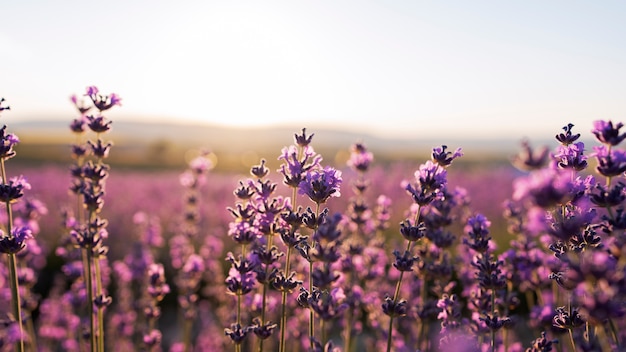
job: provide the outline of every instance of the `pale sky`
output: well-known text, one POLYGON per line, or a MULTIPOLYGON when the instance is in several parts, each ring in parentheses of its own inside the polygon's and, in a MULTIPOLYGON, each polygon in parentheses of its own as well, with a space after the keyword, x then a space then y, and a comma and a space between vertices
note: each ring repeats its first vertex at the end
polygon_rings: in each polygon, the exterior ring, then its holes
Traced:
POLYGON ((202 121, 236 126, 293 123, 304 126, 327 126, 382 135, 417 138, 442 133, 448 136, 463 134, 484 138, 510 135, 515 140, 541 132, 541 137, 554 135, 569 121, 579 126, 578 132, 589 133, 593 119, 626 120, 626 1, 419 1, 326 1, 263 1, 209 1, 110 0, 105 2, 9 0, 0 5, 0 97, 5 97, 12 110, 3 114, 5 121, 75 116, 67 97, 96 84, 103 93, 118 92, 124 105, 110 115, 119 119, 202 121))

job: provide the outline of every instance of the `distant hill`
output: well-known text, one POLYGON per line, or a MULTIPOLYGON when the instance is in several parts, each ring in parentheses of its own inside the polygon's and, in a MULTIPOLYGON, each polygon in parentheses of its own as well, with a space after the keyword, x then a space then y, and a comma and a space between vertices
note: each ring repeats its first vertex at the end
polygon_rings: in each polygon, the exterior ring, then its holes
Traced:
MULTIPOLYGON (((131 166, 162 167, 179 167, 184 164, 184 157, 189 149, 206 148, 215 153, 222 167, 236 168, 258 162, 259 157, 266 158, 269 162, 277 158, 282 147, 292 144, 294 134, 301 132, 302 126, 281 126, 261 128, 230 128, 221 126, 135 122, 131 121, 113 121, 111 132, 104 137, 114 143, 110 162, 124 164, 131 166)), ((363 142, 379 161, 391 161, 421 159, 427 157, 433 147, 447 144, 452 150, 462 146, 466 160, 500 162, 505 162, 520 149, 520 141, 497 139, 483 140, 461 139, 427 136, 422 138, 408 139, 383 138, 371 135, 341 130, 309 128, 307 134, 314 132, 313 147, 328 159, 332 156, 339 162, 343 162, 347 157, 350 146, 356 142, 363 142)), ((68 128, 69 121, 51 120, 12 122, 8 130, 18 135, 22 142, 19 146, 22 157, 32 161, 67 161, 69 157, 69 145, 75 142, 75 137, 68 128)), ((554 147, 556 142, 547 141, 543 143, 531 141, 532 146, 548 145, 554 147)))

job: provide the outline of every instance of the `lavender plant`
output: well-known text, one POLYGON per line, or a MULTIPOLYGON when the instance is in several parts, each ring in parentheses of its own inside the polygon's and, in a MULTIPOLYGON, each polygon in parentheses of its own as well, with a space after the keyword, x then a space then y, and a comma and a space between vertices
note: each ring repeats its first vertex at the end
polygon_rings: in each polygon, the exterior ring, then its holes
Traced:
MULTIPOLYGON (((32 237, 32 229, 22 226, 18 227, 14 226, 12 209, 13 205, 23 197, 24 191, 30 189, 30 185, 22 176, 9 178, 7 174, 5 164, 7 160, 13 158, 16 154, 13 148, 19 141, 18 136, 6 132, 6 124, 0 130, 0 169, 2 181, 0 185, 0 201, 4 204, 6 211, 6 219, 3 230, 0 230, 0 252, 5 253, 8 262, 9 284, 11 291, 11 311, 8 316, 9 320, 6 324, 7 336, 2 337, 7 340, 3 343, 15 345, 15 351, 24 351, 27 336, 24 330, 18 270, 17 254, 26 248, 26 241, 32 237)), ((10 106, 1 106, 5 99, 0 97, 0 111, 9 110, 10 106)))
MULTIPOLYGON (((545 149, 533 150, 527 140, 511 163, 521 171, 509 169, 469 171, 464 166, 448 168, 462 153, 444 146, 432 149, 431 160, 419 166, 413 181, 394 188, 406 174, 408 164, 374 165, 372 153, 361 143, 354 144, 344 170, 322 164, 322 157, 312 149, 312 135, 296 133, 294 145, 282 149, 278 174, 273 176, 263 158, 237 186, 229 173, 214 173, 210 182, 204 181, 211 164, 206 155, 192 161, 181 178, 173 173, 147 174, 136 172, 110 177, 104 161, 112 145, 99 137, 110 128, 110 121, 86 114, 119 104, 119 97, 102 97, 91 87, 86 101, 72 98, 80 115, 70 126, 77 136, 71 173, 76 209, 64 211, 63 222, 73 235, 55 239, 48 234, 56 227, 37 200, 24 196, 9 200, 10 209, 0 220, 12 228, 0 237, 3 248, 15 251, 16 273, 12 277, 9 263, 0 265, 0 295, 7 302, 13 302, 11 282, 16 282, 20 313, 16 316, 14 304, 7 305, 5 329, 0 329, 0 350, 78 351, 82 350, 257 351, 523 351, 618 351, 624 348, 624 280, 626 155, 620 148, 626 136, 621 123, 595 121, 591 131, 599 145, 589 151, 571 124, 555 137, 560 144, 550 153, 545 149), (38 307, 38 280, 52 276, 54 283, 38 307), (108 268, 105 241, 110 232, 109 243, 125 242, 112 248, 116 260, 108 268), (176 294, 182 318, 178 323, 167 324, 172 310, 176 294), (46 260, 62 261, 63 275, 50 275, 46 260), (178 180, 185 187, 184 203, 170 187, 178 180), (104 179, 112 206, 103 209, 104 179), (396 232, 402 234, 402 250, 386 250, 397 245, 396 232), (501 209, 494 199, 510 198, 501 209), (226 195, 235 187, 234 206, 226 195), (503 209, 509 226, 497 219, 503 209), (352 185, 352 194, 344 189, 340 191, 341 184, 352 185), (465 189, 447 186, 461 181, 465 189), (89 129, 99 138, 89 140, 89 129), (57 245, 53 256, 47 245, 57 245), (129 242, 128 233, 139 234, 129 242), (169 204, 165 212, 157 204, 169 204), (133 220, 138 229, 128 230, 133 220), (107 209, 108 223, 101 217, 107 209)), ((56 171, 24 168, 34 189, 42 189, 45 200, 58 201, 60 194, 50 187, 56 171)), ((6 179, 5 200, 27 190, 22 178, 6 179)), ((17 140, 2 129, 6 160, 12 157, 17 140)))
POLYGON ((106 257, 108 249, 104 242, 108 235, 107 228, 107 221, 100 216, 104 204, 105 182, 108 175, 109 166, 103 162, 108 156, 112 143, 103 141, 101 135, 109 131, 111 123, 102 113, 121 103, 120 97, 116 94, 102 95, 96 86, 89 86, 86 91, 85 96, 89 98, 98 114, 92 115, 85 115, 90 110, 83 103, 79 103, 76 97, 71 97, 81 115, 80 119, 75 119, 70 126, 73 131, 81 133, 85 128, 85 124, 96 136, 96 140, 88 140, 86 145, 74 145, 73 152, 78 164, 71 170, 77 180, 71 189, 81 197, 82 203, 77 210, 78 217, 71 232, 75 245, 82 249, 83 277, 87 293, 87 319, 89 323, 90 351, 105 351, 104 330, 104 310, 111 302, 111 298, 107 293, 104 273, 108 272, 106 257), (88 152, 93 158, 83 162, 88 152))

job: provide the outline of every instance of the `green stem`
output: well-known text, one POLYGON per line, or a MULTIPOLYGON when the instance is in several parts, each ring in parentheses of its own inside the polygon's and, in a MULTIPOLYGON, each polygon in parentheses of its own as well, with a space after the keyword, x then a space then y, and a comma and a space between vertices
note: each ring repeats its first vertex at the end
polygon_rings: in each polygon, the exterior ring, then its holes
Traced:
MULTIPOLYGON (((262 303, 261 322, 261 326, 264 327, 265 325, 266 306, 267 296, 267 291, 268 285, 267 281, 263 283, 262 294, 262 303)), ((270 235, 267 241, 267 245, 268 251, 271 247, 272 243, 272 235, 270 235)), ((263 345, 264 339, 260 339, 259 342, 259 346, 258 351, 261 352, 263 351, 263 345)), ((268 275, 268 271, 269 267, 267 265, 265 268, 265 276, 267 279, 268 275)))
MULTIPOLYGON (((400 289, 402 284, 404 273, 404 271, 401 271, 400 274, 395 290, 393 299, 394 307, 399 297, 400 289)), ((392 330, 394 317, 392 314, 390 317, 388 333, 387 340, 387 352, 391 352, 392 330)), ((411 247, 412 242, 408 241, 406 250, 409 251, 411 247)))
MULTIPOLYGON (((314 337, 314 314, 313 309, 309 307, 309 334, 310 346, 312 350, 314 347, 313 339, 314 337)), ((313 293, 313 281, 312 276, 313 266, 313 262, 309 260, 309 294, 312 295, 313 293)))
POLYGON ((16 351, 24 352, 23 327, 21 312, 21 305, 19 291, 19 284, 17 272, 17 266, 16 255, 13 253, 8 253, 9 268, 9 272, 11 288, 13 308, 13 313, 18 324, 20 334, 20 338, 18 342, 16 342, 16 351))
MULTIPOLYGON (((491 288, 491 318, 493 319, 495 316, 495 289, 491 288)), ((495 329, 491 329, 491 348, 492 352, 496 352, 496 333, 495 329)))
POLYGON ((608 321, 611 333, 618 350, 620 350, 621 345, 620 344, 619 336, 617 332, 617 329, 614 322, 610 317, 608 320, 608 321))
MULTIPOLYGON (((310 312, 309 313, 309 332, 310 348, 313 349, 314 347, 313 339, 315 335, 314 334, 314 311, 309 307, 310 312)), ((309 294, 312 295, 313 293, 313 275, 312 277, 313 269, 313 262, 309 256, 309 294)), ((316 222, 319 220, 320 210, 320 204, 316 202, 316 222)), ((310 248, 314 248, 315 244, 312 235, 310 248)), ((318 228, 317 223, 314 229, 314 235, 318 228)))
POLYGON ((350 352, 351 350, 352 336, 352 325, 353 313, 354 313, 352 308, 349 308, 348 315, 346 321, 346 329, 345 333, 344 350, 346 352, 350 352))
POLYGON ((572 347, 572 351, 576 351, 576 347, 575 342, 573 335, 573 332, 571 328, 569 328, 568 331, 569 333, 570 343, 572 347))
MULTIPOLYGON (((286 302, 287 292, 283 290, 281 300, 281 323, 280 325, 281 333, 279 349, 280 352, 285 352, 285 345, 286 311, 286 302)), ((290 265, 291 247, 288 247, 287 249, 285 269, 285 278, 288 277, 290 265)))
MULTIPOLYGON (((103 352, 105 351, 104 346, 104 307, 97 307, 97 313, 98 335, 98 345, 99 351, 103 352)), ((100 263, 98 258, 94 258, 94 263, 96 287, 96 296, 100 298, 103 294, 101 278, 100 263)))
POLYGON ((85 269, 86 272, 87 300, 88 315, 90 323, 90 350, 93 352, 97 351, 96 329, 94 317, 93 318, 94 310, 94 294, 92 278, 92 267, 93 253, 90 245, 86 250, 87 259, 86 262, 87 265, 85 269))
MULTIPOLYGON (((21 305, 19 291, 19 282, 17 270, 17 261, 15 253, 8 253, 9 271, 13 309, 13 313, 18 324, 20 334, 20 338, 18 342, 16 342, 16 351, 24 351, 23 326, 21 311, 21 305)), ((6 202, 7 222, 7 236, 12 236, 13 221, 12 212, 12 208, 10 202, 6 202)), ((2 182, 2 184, 7 184, 7 178, 5 166, 5 159, 0 157, 0 167, 2 182)))

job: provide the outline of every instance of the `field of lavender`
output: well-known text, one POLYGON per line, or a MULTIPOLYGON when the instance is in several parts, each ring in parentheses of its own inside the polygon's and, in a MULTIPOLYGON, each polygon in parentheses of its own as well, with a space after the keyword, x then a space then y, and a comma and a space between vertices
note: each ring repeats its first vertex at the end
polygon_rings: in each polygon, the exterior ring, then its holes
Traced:
MULTIPOLYGON (((212 171, 214 154, 199 150, 184 171, 116 170, 105 162, 113 146, 106 139, 112 126, 105 113, 120 104, 120 96, 101 94, 96 87, 89 87, 84 97, 73 97, 78 116, 67 124, 74 134, 71 165, 28 166, 19 164, 19 139, 6 125, 0 132, 1 203, 0 260, 0 351, 588 351, 622 351, 626 335, 626 234, 625 193, 626 152, 619 146, 626 137, 622 123, 595 121, 591 127, 567 125, 557 133, 552 150, 533 150, 526 141, 509 166, 495 167, 464 164, 462 148, 433 147, 430 159, 418 165, 406 162, 378 165, 372 152, 362 142, 345 147, 351 154, 346 164, 335 165, 316 152, 314 135, 305 129, 285 138, 285 147, 274 155, 280 166, 269 168, 270 160, 259 160, 248 175, 212 171), (595 145, 584 145, 579 138, 586 133, 595 137, 595 145)), ((0 113, 10 113, 9 107, 1 100, 0 113)))

